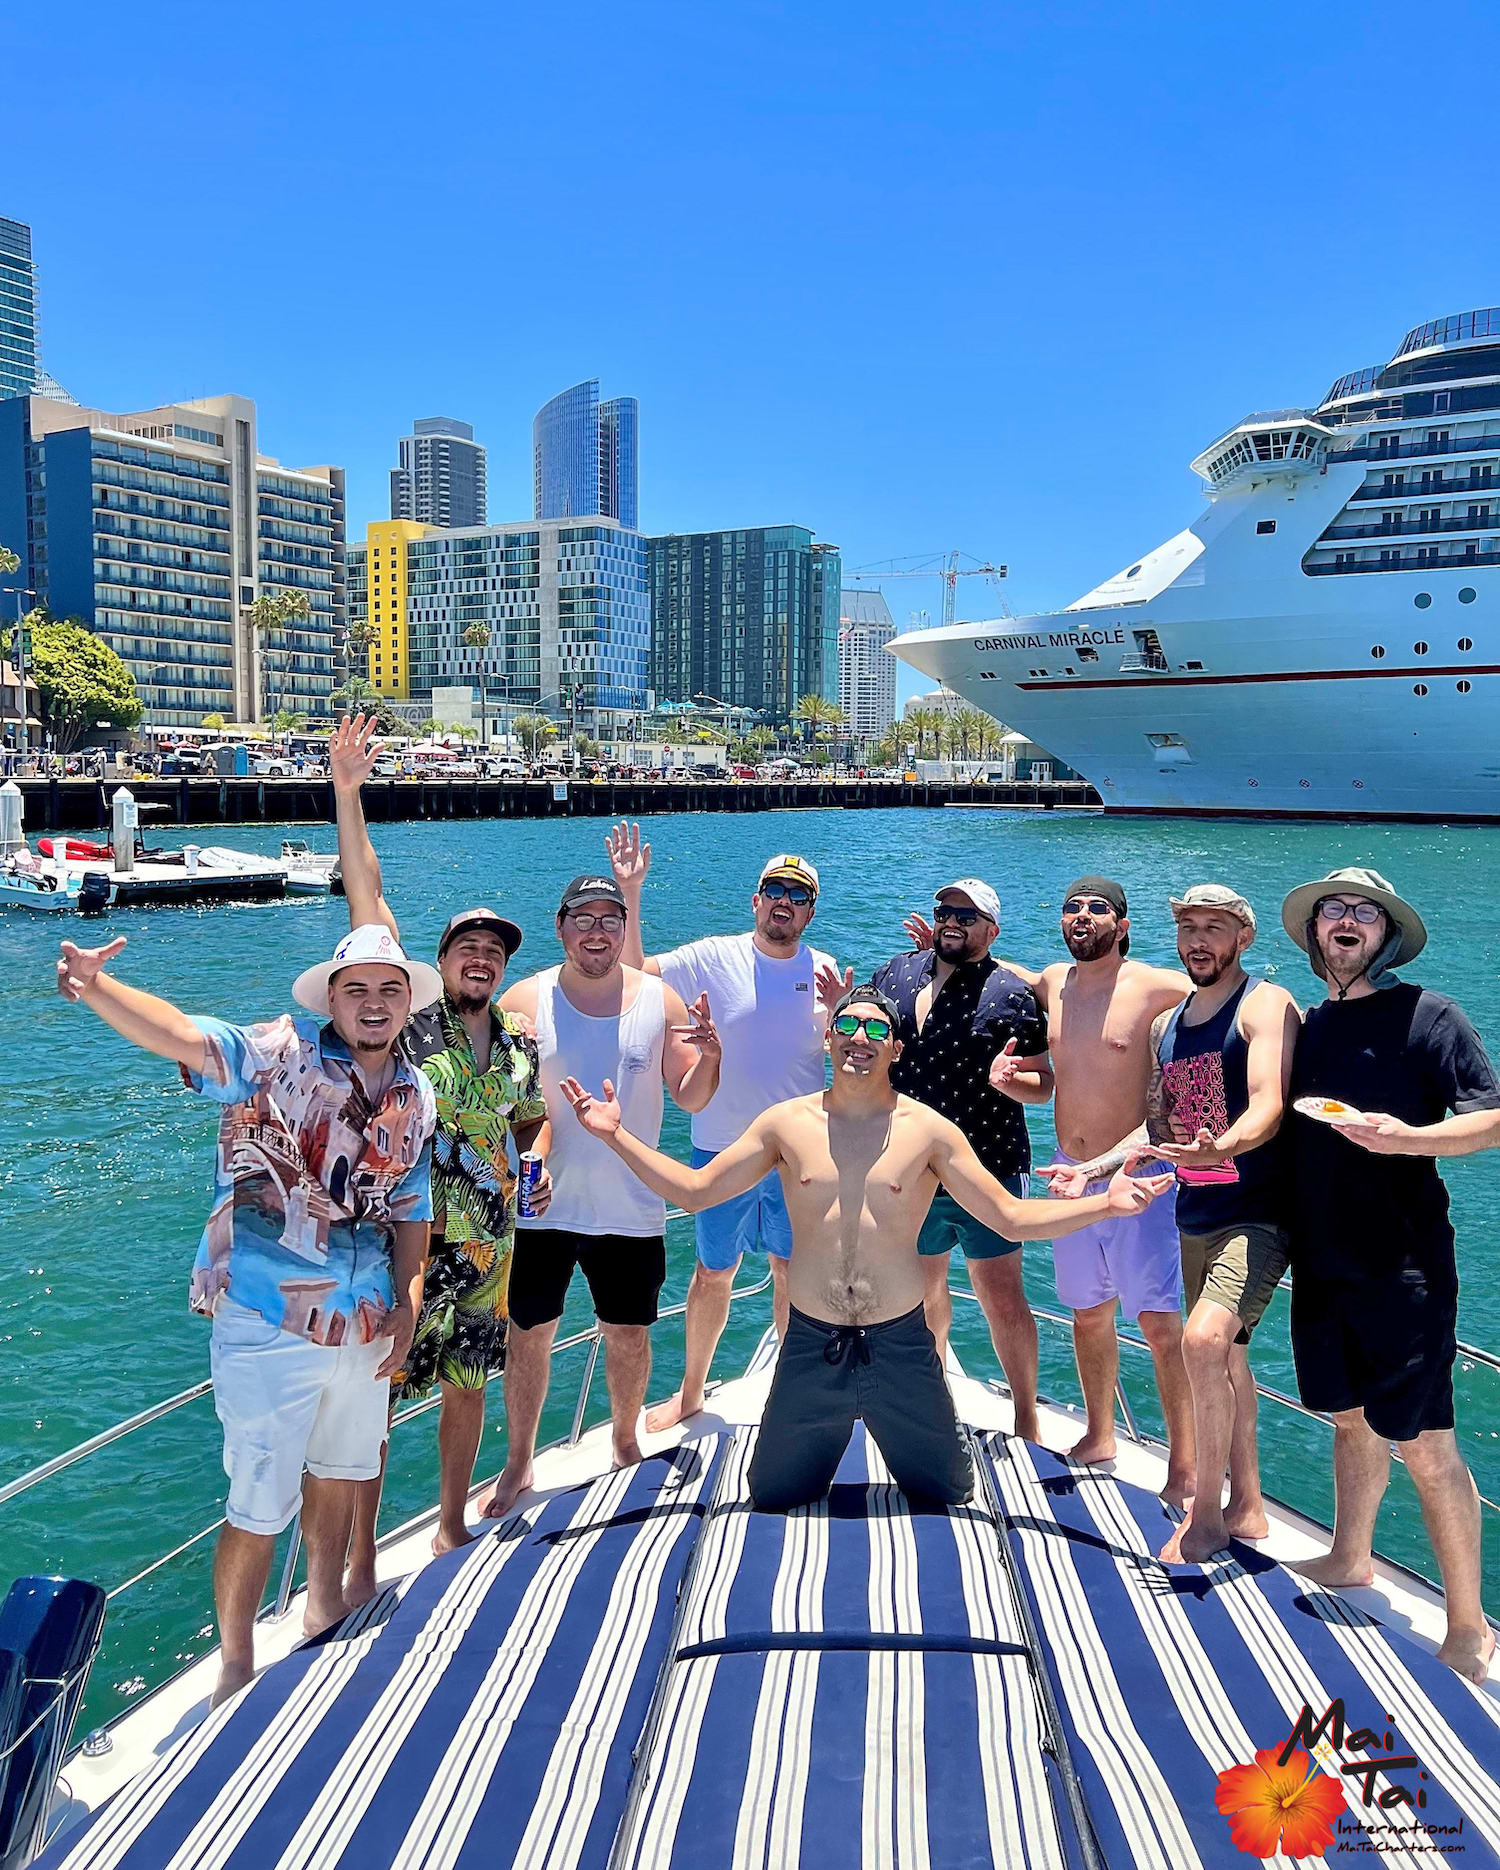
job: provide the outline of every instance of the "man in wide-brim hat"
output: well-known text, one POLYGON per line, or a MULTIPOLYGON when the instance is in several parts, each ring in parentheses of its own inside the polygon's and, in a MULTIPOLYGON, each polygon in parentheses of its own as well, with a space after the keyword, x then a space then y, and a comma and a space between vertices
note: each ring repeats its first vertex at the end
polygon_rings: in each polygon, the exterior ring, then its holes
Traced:
POLYGON ((1332 1414, 1335 1426, 1336 1523, 1331 1551, 1299 1569, 1331 1589, 1370 1584, 1375 1520, 1389 1477, 1389 1444, 1396 1443, 1417 1488, 1445 1589, 1448 1628, 1439 1658, 1476 1683, 1485 1679, 1495 1642, 1481 1606, 1481 1506, 1455 1440, 1452 1378, 1458 1293, 1455 1247, 1446 1191, 1432 1158, 1472 1153, 1500 1142, 1500 1083, 1474 1027, 1452 1000, 1397 978, 1392 970, 1417 957, 1427 934, 1420 914, 1374 869, 1352 867, 1296 887, 1283 902, 1282 923, 1326 985, 1326 998, 1307 1013, 1292 1069, 1292 1344, 1303 1403, 1332 1414), (1323 1121, 1299 1102, 1324 1103, 1323 1121))
POLYGON ((246 1684, 253 1673, 253 1631, 277 1537, 299 1512, 309 1562, 303 1631, 313 1637, 348 1613, 342 1580, 359 1482, 379 1473, 386 1430, 385 1381, 409 1351, 420 1305, 431 1214, 430 1161, 436 1114, 433 1091, 399 1042, 410 1012, 434 1003, 442 988, 437 970, 408 958, 387 926, 366 924, 346 934, 329 960, 305 969, 292 984, 293 999, 316 1018, 286 1016, 250 1027, 188 1014, 107 972, 125 937, 88 951, 64 941, 56 975, 63 998, 84 1005, 132 1044, 178 1063, 185 1086, 221 1104, 213 1203, 193 1267, 189 1304, 212 1318, 211 1371, 229 1489, 214 1565, 214 1597, 222 1647, 215 1704, 246 1684))

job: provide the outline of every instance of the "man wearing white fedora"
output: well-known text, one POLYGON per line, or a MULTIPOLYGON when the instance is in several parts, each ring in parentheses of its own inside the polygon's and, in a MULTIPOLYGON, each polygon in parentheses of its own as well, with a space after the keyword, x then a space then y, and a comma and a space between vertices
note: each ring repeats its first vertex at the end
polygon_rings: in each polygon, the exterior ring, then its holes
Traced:
POLYGON ((222 1656, 216 1703, 246 1684, 253 1673, 253 1628, 277 1536, 300 1510, 309 1568, 304 1630, 313 1636, 347 1613, 341 1584, 358 1483, 378 1473, 386 1426, 387 1381, 409 1351, 421 1294, 431 1211, 429 1176, 435 1108, 433 1089, 397 1044, 410 1012, 434 1003, 442 989, 437 969, 409 959, 385 926, 361 926, 344 938, 329 961, 305 970, 292 985, 297 1003, 325 1020, 285 1016, 251 1027, 189 1016, 168 1002, 113 978, 105 967, 127 945, 124 937, 91 951, 63 941, 57 984, 64 999, 83 1003, 128 1041, 178 1063, 186 1086, 221 1103, 213 1204, 193 1268, 190 1305, 213 1319, 211 1366, 230 1489, 213 1571, 222 1656))
POLYGON ((1456 1440, 1452 1372, 1456 1354, 1458 1275, 1447 1193, 1433 1158, 1473 1153, 1500 1143, 1500 1083, 1473 1025, 1453 1002, 1390 972, 1420 955, 1428 936, 1420 914, 1371 868, 1345 868, 1291 890, 1282 906, 1283 925, 1326 987, 1326 998, 1307 1012, 1292 1071, 1291 1334, 1301 1400, 1334 1418, 1336 1515, 1331 1551, 1296 1568, 1326 1588, 1353 1588, 1373 1582, 1372 1542, 1394 1442, 1415 1484, 1444 1586, 1448 1627, 1439 1658, 1476 1683, 1484 1681, 1496 1644, 1482 1607, 1480 1501, 1456 1440))

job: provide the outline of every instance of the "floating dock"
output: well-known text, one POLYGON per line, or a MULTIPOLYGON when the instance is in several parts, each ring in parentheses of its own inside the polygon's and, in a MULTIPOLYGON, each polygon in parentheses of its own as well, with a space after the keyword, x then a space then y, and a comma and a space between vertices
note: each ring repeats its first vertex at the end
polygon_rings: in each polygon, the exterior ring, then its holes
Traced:
POLYGON ((280 900, 287 895, 286 866, 269 860, 264 867, 232 869, 201 865, 190 871, 184 863, 161 863, 139 858, 130 871, 117 872, 107 860, 65 862, 64 867, 71 878, 101 877, 110 884, 112 905, 121 907, 223 901, 253 901, 280 900))

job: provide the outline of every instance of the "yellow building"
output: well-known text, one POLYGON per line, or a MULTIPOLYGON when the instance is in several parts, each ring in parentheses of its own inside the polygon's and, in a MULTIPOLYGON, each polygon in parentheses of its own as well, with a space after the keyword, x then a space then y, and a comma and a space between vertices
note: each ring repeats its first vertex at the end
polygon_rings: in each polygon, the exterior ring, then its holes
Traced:
MULTIPOLYGON (((381 696, 405 701, 410 695, 409 589, 407 547, 412 542, 426 537, 434 528, 407 519, 369 522, 366 532, 366 615, 374 633, 368 653, 368 679, 381 696)), ((352 591, 351 618, 358 600, 352 591)))

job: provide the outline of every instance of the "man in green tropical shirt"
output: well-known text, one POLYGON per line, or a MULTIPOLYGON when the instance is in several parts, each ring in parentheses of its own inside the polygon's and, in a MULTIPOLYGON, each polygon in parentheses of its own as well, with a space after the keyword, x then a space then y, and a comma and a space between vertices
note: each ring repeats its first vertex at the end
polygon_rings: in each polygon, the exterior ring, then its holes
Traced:
MULTIPOLYGON (((507 1294, 514 1239, 515 1181, 507 1144, 545 1156, 549 1139, 535 1042, 517 1018, 495 1007, 508 961, 522 942, 521 928, 491 909, 477 906, 452 916, 438 944, 437 961, 445 985, 441 1001, 410 1021, 403 1037, 404 1049, 432 1083, 438 1112, 432 1162, 433 1223, 422 1308, 405 1368, 393 1382, 392 1402, 423 1396, 439 1383, 440 1518, 432 1549, 439 1555, 469 1541, 465 1513, 482 1433, 487 1380, 503 1370, 507 1323, 507 1294)), ((352 925, 381 922, 398 934, 395 918, 383 895, 380 868, 365 823, 359 791, 377 757, 374 720, 343 720, 330 742, 330 770, 336 797, 340 865, 352 925)), ((352 1606, 375 1595, 375 1536, 381 1481, 362 1483, 351 1548, 346 1598, 352 1606)), ((551 1201, 546 1170, 532 1199, 538 1213, 551 1201)))

